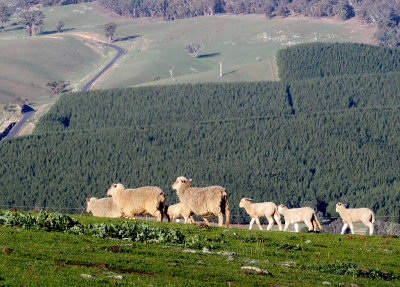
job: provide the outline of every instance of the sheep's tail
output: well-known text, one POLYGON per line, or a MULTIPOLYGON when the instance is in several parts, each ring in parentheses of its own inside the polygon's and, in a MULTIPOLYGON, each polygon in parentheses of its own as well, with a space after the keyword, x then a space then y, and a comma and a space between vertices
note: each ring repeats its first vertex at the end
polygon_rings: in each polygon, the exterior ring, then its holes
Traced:
POLYGON ((225 189, 222 198, 222 211, 225 215, 225 223, 226 227, 229 227, 230 217, 229 205, 228 196, 226 191, 225 189))
POLYGON ((374 213, 371 213, 371 215, 370 222, 373 223, 375 222, 375 218, 374 213))
POLYGON ((169 222, 170 221, 168 215, 166 213, 165 197, 163 192, 159 194, 157 198, 158 200, 158 209, 161 215, 160 221, 162 222, 165 214, 167 218, 169 222))
POLYGON ((315 221, 317 224, 320 230, 322 230, 322 227, 316 214, 314 212, 314 217, 315 221))

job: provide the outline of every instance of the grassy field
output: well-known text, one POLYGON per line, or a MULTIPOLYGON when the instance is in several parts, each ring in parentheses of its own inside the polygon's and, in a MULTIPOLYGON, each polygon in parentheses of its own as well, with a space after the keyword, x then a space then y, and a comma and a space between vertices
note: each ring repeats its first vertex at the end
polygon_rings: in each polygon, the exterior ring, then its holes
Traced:
MULTIPOLYGON (((0 226, 0 285, 9 286, 79 286, 83 285, 100 286, 108 285, 131 286, 319 286, 323 285, 338 286, 399 286, 400 265, 398 258, 400 251, 399 239, 376 236, 294 233, 251 231, 234 228, 227 229, 214 227, 204 228, 194 225, 186 225, 174 223, 159 223, 145 221, 150 227, 165 227, 180 231, 186 237, 183 244, 163 244, 134 242, 127 240, 111 239, 61 233, 27 230, 21 228, 0 226), (246 274, 241 268, 246 266, 257 267, 266 271, 264 275, 246 274)), ((125 220, 119 219, 96 218, 89 216, 73 216, 83 224, 95 223, 118 224, 125 220)))
POLYGON ((373 43, 373 33, 370 28, 362 26, 354 22, 336 22, 332 20, 315 20, 294 18, 267 20, 261 15, 249 15, 239 16, 227 15, 186 19, 168 22, 143 19, 129 19, 107 12, 94 3, 42 8, 45 14, 43 33, 35 37, 28 37, 22 26, 17 25, 18 16, 14 15, 0 32, 0 108, 18 98, 27 99, 37 108, 48 103, 52 103, 57 99, 50 96, 45 84, 53 80, 64 80, 71 84, 67 87, 72 90, 77 90, 107 63, 115 52, 94 42, 104 40, 103 33, 104 23, 117 22, 116 44, 128 50, 127 54, 119 61, 115 67, 96 84, 94 88, 103 88, 124 87, 140 85, 220 81, 254 81, 277 80, 278 72, 275 63, 275 56, 278 49, 298 43, 317 41, 359 42, 366 43, 373 43), (185 44, 197 40, 205 45, 199 57, 194 58, 187 54, 184 48, 185 44), (65 23, 64 32, 60 34, 55 33, 55 26, 60 19, 65 23), (218 76, 220 58, 223 62, 223 77, 218 76), (170 70, 174 73, 172 80, 170 70))

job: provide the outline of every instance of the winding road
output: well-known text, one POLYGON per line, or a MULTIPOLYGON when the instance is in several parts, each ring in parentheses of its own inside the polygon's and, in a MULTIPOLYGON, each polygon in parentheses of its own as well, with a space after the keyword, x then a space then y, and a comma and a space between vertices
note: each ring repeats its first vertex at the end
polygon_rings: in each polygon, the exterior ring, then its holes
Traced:
POLYGON ((110 44, 102 42, 97 42, 99 43, 109 47, 113 48, 117 51, 117 55, 112 59, 110 63, 105 66, 99 73, 81 88, 82 91, 86 91, 90 89, 94 82, 111 67, 120 57, 126 53, 126 49, 125 51, 123 48, 110 44))
MULTIPOLYGON (((87 83, 81 88, 81 91, 85 91, 90 90, 90 89, 95 81, 109 69, 110 69, 115 62, 122 56, 126 53, 126 52, 127 51, 120 47, 110 44, 102 42, 97 42, 103 45, 108 46, 115 49, 117 51, 117 55, 112 59, 110 63, 105 66, 102 70, 87 83)), ((6 139, 10 139, 16 137, 19 132, 28 119, 37 111, 34 110, 32 111, 26 112, 23 117, 10 131, 4 138, 6 139)))

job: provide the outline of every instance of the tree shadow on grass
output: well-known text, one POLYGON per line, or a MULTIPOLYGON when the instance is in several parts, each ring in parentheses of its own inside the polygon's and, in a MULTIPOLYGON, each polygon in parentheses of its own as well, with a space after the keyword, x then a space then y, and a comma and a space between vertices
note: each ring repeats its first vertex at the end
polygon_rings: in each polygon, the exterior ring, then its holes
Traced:
POLYGON ((203 54, 196 57, 199 58, 208 58, 218 56, 222 53, 217 52, 215 53, 203 54))
MULTIPOLYGON (((59 32, 56 30, 51 30, 49 31, 44 31, 40 33, 40 35, 44 35, 55 34, 59 32)), ((69 28, 67 29, 62 29, 60 33, 60 34, 64 32, 69 32, 67 31, 75 30, 75 28, 69 28)))
POLYGON ((115 42, 124 41, 132 40, 140 36, 141 35, 131 35, 133 36, 129 36, 121 38, 116 39, 115 42))
POLYGON ((0 32, 10 32, 24 29, 25 28, 21 26, 19 27, 15 27, 10 29, 6 29, 9 27, 6 27, 0 28, 0 32))

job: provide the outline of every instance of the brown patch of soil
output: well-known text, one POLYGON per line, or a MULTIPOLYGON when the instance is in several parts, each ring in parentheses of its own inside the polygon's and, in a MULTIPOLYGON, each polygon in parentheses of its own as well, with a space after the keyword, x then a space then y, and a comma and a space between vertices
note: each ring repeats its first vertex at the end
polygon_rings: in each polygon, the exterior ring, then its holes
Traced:
POLYGON ((142 275, 149 275, 154 276, 155 274, 150 272, 139 270, 129 269, 109 266, 108 264, 90 263, 85 263, 69 261, 58 261, 60 262, 56 262, 56 266, 62 266, 66 265, 75 266, 89 267, 94 268, 103 268, 111 271, 115 271, 123 273, 127 273, 132 274, 132 273, 142 275))

